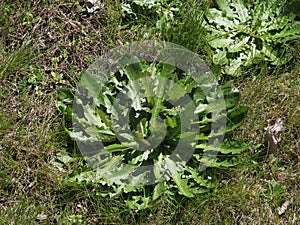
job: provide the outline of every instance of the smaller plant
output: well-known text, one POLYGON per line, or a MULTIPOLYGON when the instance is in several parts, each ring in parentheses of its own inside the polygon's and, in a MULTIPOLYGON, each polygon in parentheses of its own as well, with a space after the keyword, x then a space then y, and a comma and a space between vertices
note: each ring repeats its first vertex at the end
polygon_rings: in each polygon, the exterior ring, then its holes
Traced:
POLYGON ((41 21, 41 17, 39 16, 35 16, 28 12, 27 14, 26 12, 26 15, 24 19, 23 25, 25 25, 35 23, 39 21, 40 19, 41 21))
POLYGON ((43 80, 45 76, 45 72, 41 69, 37 67, 29 66, 28 78, 27 80, 28 84, 32 86, 37 94, 41 95, 42 93, 43 86, 45 86, 45 82, 44 84, 43 80))
POLYGON ((262 1, 258 0, 245 3, 241 0, 215 0, 216 4, 218 8, 210 8, 206 13, 206 21, 205 26, 208 32, 207 40, 209 44, 215 51, 213 58, 213 64, 224 67, 223 73, 238 76, 243 68, 249 67, 262 61, 268 61, 273 65, 278 66, 286 64, 290 60, 292 56, 288 53, 289 43, 299 38, 300 32, 300 22, 295 20, 296 14, 286 14, 285 9, 286 1, 271 0, 267 1, 262 1))

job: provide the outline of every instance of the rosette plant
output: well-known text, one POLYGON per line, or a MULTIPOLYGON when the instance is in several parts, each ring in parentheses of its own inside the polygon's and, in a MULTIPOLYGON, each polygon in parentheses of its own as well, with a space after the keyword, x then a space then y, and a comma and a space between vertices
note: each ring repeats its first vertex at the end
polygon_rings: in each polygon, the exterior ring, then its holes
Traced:
MULTIPOLYGON (((82 157, 94 165, 94 169, 87 164, 74 170, 65 181, 70 185, 90 185, 95 186, 101 196, 117 197, 122 195, 129 206, 135 209, 141 209, 152 206, 162 198, 173 198, 178 195, 191 197, 208 191, 216 185, 216 178, 205 168, 226 168, 237 164, 236 155, 246 149, 245 145, 227 138, 223 141, 222 134, 227 133, 226 137, 236 128, 241 125, 247 112, 247 107, 237 105, 240 99, 240 93, 233 88, 232 81, 222 85, 220 90, 225 101, 224 110, 220 104, 210 104, 212 96, 217 96, 218 83, 209 81, 202 87, 187 73, 167 63, 155 62, 139 62, 124 67, 116 73, 112 74, 106 84, 102 86, 100 93, 95 96, 94 79, 92 75, 87 77, 83 82, 85 87, 80 92, 86 98, 73 97, 71 90, 63 89, 59 91, 60 101, 59 108, 64 114, 67 120, 73 118, 73 126, 66 126, 67 133, 77 142, 79 148, 89 150, 82 157), (212 125, 222 120, 228 124, 215 129, 212 125), (206 96, 203 88, 207 88, 211 93, 210 97, 206 96), (215 111, 219 112, 218 117, 212 116, 215 111), (79 124, 81 129, 75 129, 79 124), (75 101, 72 108, 71 101, 75 101), (92 100, 96 104, 89 104, 92 100), (81 109, 74 112, 74 108, 81 109)), ((73 159, 66 160, 66 154, 61 154, 55 158, 55 162, 64 164, 73 159)))

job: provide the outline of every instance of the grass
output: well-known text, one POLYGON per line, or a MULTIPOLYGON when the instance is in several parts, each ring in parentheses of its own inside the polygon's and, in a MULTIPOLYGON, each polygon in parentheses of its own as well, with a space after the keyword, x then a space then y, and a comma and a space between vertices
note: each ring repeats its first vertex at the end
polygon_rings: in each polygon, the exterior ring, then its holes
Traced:
MULTIPOLYGON (((271 72, 265 66, 254 76, 236 80, 236 86, 243 92, 242 104, 249 106, 250 110, 246 123, 234 135, 250 144, 251 149, 240 156, 241 164, 229 171, 216 171, 221 181, 216 189, 210 193, 191 199, 183 199, 178 202, 160 201, 159 207, 139 212, 128 209, 122 198, 111 199, 98 196, 95 187, 68 187, 63 182, 64 177, 81 163, 77 162, 61 171, 49 163, 57 153, 74 145, 62 129, 62 117, 56 108, 57 95, 56 90, 61 87, 74 87, 80 77, 80 73, 98 56, 107 50, 128 41, 141 39, 144 26, 137 26, 133 29, 121 30, 119 25, 123 21, 119 2, 107 0, 101 10, 91 14, 84 12, 84 1, 17 1, 13 4, 9 1, 0 1, 0 84, 0 224, 191 224, 298 224, 300 220, 300 185, 299 181, 300 155, 299 141, 300 119, 300 88, 299 60, 300 44, 294 46, 294 63, 286 69, 279 68, 271 72), (277 152, 269 153, 264 138, 264 127, 273 122, 279 117, 283 119, 285 129, 277 152), (279 217, 277 210, 287 199, 291 202, 284 214, 279 217)), ((150 36, 154 38, 161 38, 181 44, 202 54, 207 46, 203 42, 203 33, 200 26, 194 29, 194 22, 180 24, 164 33, 157 28, 150 36), (199 42, 194 41, 199 37, 199 42), (184 29, 179 28, 184 25, 184 29)), ((194 6, 191 21, 197 21, 202 12, 194 6)), ((179 17, 184 19, 188 12, 186 8, 179 17)))

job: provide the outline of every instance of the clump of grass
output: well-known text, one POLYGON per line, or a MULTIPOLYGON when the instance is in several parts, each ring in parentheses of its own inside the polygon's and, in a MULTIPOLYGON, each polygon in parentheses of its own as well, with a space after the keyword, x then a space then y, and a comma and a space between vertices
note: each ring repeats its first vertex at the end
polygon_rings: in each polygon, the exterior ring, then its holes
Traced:
POLYGON ((188 0, 183 2, 182 1, 182 6, 176 15, 176 19, 173 21, 172 26, 168 27, 164 27, 160 33, 160 38, 167 41, 183 46, 193 51, 195 51, 203 57, 203 59, 207 59, 205 56, 209 50, 207 44, 205 40, 206 32, 203 25, 204 17, 205 10, 211 5, 211 1, 202 1, 188 0))

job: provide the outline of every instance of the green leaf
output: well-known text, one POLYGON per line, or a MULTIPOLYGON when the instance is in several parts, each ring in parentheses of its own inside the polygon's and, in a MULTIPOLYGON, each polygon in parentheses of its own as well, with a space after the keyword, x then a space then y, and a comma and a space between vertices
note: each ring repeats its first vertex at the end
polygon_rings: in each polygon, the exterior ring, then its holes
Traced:
POLYGON ((228 64, 228 60, 229 61, 226 56, 226 51, 224 50, 217 49, 216 52, 213 57, 213 63, 216 65, 223 65, 228 64))
POLYGON ((227 118, 227 126, 226 128, 227 132, 230 132, 234 130, 238 127, 242 125, 243 124, 245 119, 248 112, 248 107, 244 106, 241 106, 239 107, 228 111, 227 118))
POLYGON ((178 172, 181 170, 181 166, 180 166, 177 164, 171 159, 168 158, 166 159, 167 167, 174 181, 177 185, 179 192, 183 195, 188 197, 192 197, 194 196, 189 187, 187 184, 188 180, 185 180, 181 179, 181 173, 178 172))
POLYGON ((243 60, 245 57, 245 55, 242 55, 239 57, 231 60, 229 65, 225 67, 225 72, 228 74, 238 76, 240 70, 242 65, 243 65, 243 60))
POLYGON ((152 151, 147 150, 145 151, 141 154, 140 154, 136 157, 130 161, 130 164, 134 165, 145 160, 146 161, 147 161, 149 156, 151 152, 152 151))
POLYGON ((228 17, 232 17, 230 18, 234 17, 234 12, 230 7, 229 1, 219 0, 215 0, 215 1, 217 5, 221 10, 226 12, 226 16, 228 17))
POLYGON ((241 51, 245 46, 245 44, 247 44, 250 38, 250 36, 248 36, 241 39, 242 40, 237 39, 237 40, 228 44, 228 52, 232 53, 241 51))
POLYGON ((226 46, 230 46, 234 41, 233 39, 225 38, 212 37, 212 40, 208 40, 210 41, 208 42, 211 47, 216 48, 225 48, 226 46))
POLYGON ((121 144, 112 144, 108 146, 105 147, 105 150, 110 153, 117 152, 122 152, 136 146, 136 143, 126 143, 121 144))
POLYGON ((84 73, 81 79, 80 83, 82 87, 86 89, 88 93, 86 97, 86 98, 90 98, 93 97, 98 96, 100 89, 100 85, 99 85, 101 82, 100 77, 98 77, 95 75, 88 72, 84 72, 84 73))
POLYGON ((281 62, 280 58, 277 57, 278 53, 277 50, 271 49, 273 48, 266 43, 263 43, 263 48, 261 52, 265 54, 269 59, 271 62, 272 60, 272 64, 276 65, 280 65, 281 63, 281 62))
POLYGON ((152 196, 153 200, 154 200, 158 199, 160 196, 164 195, 166 189, 165 184, 164 182, 159 182, 155 187, 153 193, 153 198, 152 196))
POLYGON ((71 103, 73 101, 74 95, 74 94, 71 89, 65 88, 61 88, 57 90, 58 96, 60 100, 67 103, 71 103))
POLYGON ((219 26, 224 26, 229 28, 233 28, 235 26, 234 23, 225 17, 223 17, 222 12, 216 9, 212 8, 207 11, 206 16, 210 23, 215 23, 219 26))
POLYGON ((238 154, 248 149, 248 146, 244 143, 242 143, 238 141, 233 141, 225 140, 222 144, 220 149, 217 151, 224 154, 238 154))
POLYGON ((150 197, 136 196, 132 196, 133 200, 126 200, 126 203, 130 208, 140 210, 147 208, 149 206, 151 199, 150 197))
POLYGON ((168 124, 171 128, 175 128, 177 126, 176 121, 176 119, 172 117, 167 116, 167 122, 168 124))
POLYGON ((245 23, 249 18, 248 11, 246 7, 245 7, 243 2, 241 0, 237 0, 237 3, 233 5, 236 7, 236 11, 239 16, 238 15, 238 19, 241 21, 239 22, 245 23))
POLYGON ((293 26, 287 27, 282 31, 273 35, 272 37, 274 40, 278 40, 278 42, 283 43, 288 42, 286 41, 299 40, 300 38, 300 22, 298 21, 296 21, 296 22, 291 25, 293 26))
POLYGON ((171 58, 167 59, 163 64, 162 62, 161 76, 168 79, 174 80, 174 73, 176 69, 173 65, 175 65, 175 63, 174 58, 171 58))

